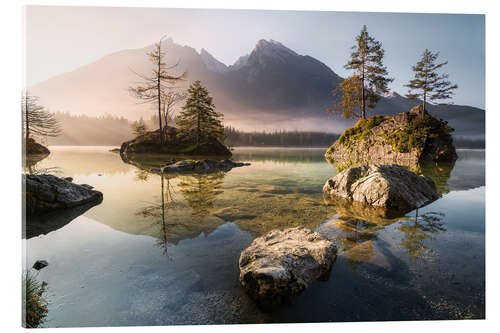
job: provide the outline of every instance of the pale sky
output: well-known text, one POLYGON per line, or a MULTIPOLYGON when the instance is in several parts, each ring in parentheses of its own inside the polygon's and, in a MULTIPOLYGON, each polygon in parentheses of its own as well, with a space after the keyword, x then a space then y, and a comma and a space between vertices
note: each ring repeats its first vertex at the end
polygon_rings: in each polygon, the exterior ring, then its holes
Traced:
POLYGON ((26 81, 28 86, 92 62, 107 54, 125 49, 139 48, 152 44, 163 35, 168 35, 178 44, 191 46, 199 51, 204 47, 220 61, 230 66, 239 56, 249 53, 259 39, 275 39, 300 54, 309 55, 323 62, 338 74, 344 77, 350 73, 343 69, 356 36, 364 23, 368 26, 368 32, 381 42, 386 52, 385 62, 390 74, 395 80, 389 87, 402 95, 408 91, 404 86, 412 76, 411 67, 419 58, 425 48, 435 51, 440 51, 441 59, 450 61, 445 69, 450 75, 450 80, 459 85, 453 103, 485 108, 485 24, 483 15, 470 15, 371 13, 292 11, 138 8, 27 6, 26 11, 26 81))

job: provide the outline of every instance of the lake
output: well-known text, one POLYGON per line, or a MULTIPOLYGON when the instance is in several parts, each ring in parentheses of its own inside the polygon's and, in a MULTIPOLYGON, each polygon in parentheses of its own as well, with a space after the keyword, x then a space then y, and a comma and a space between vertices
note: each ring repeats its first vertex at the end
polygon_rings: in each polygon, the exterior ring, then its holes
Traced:
POLYGON ((323 159, 325 149, 263 148, 235 148, 233 160, 250 162, 251 166, 235 168, 228 172, 203 175, 160 176, 147 171, 149 166, 125 164, 118 154, 109 152, 110 147, 51 147, 51 155, 30 168, 34 172, 49 172, 60 176, 73 177, 75 183, 92 185, 104 195, 104 201, 55 230, 24 240, 26 269, 37 260, 47 260, 49 265, 38 273, 38 279, 49 283, 45 297, 49 303, 45 327, 252 323, 444 319, 485 318, 485 150, 457 150, 459 158, 454 165, 436 165, 422 171, 436 181, 442 198, 401 218, 392 220, 366 220, 335 209, 323 200, 322 189, 324 182, 338 172, 323 159), (319 232, 336 243, 339 251, 328 281, 316 281, 301 294, 272 312, 262 312, 243 291, 239 282, 238 256, 255 238, 275 228, 283 228, 303 226, 319 232))

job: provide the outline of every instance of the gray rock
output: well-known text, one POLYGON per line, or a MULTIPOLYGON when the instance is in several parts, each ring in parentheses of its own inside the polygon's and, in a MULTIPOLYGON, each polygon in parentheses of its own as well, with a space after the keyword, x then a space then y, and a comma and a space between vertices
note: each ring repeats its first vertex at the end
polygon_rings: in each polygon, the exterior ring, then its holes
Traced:
POLYGON ((68 180, 66 181, 72 182, 73 180, 73 178, 71 177, 65 177, 62 179, 68 180))
POLYGON ((102 201, 103 196, 101 192, 93 190, 91 186, 86 184, 82 185, 75 184, 65 179, 57 177, 53 175, 31 175, 27 174, 22 176, 25 183, 26 208, 28 215, 43 213, 55 210, 68 208, 77 206, 92 202, 102 201))
POLYGON ((37 270, 40 270, 47 266, 48 266, 48 262, 45 260, 37 260, 32 267, 37 270))
MULTIPOLYGON (((337 168, 341 170, 354 165, 383 164, 387 164, 396 163, 414 169, 427 162, 454 162, 457 158, 456 150, 453 144, 451 135, 443 128, 437 129, 433 127, 438 120, 431 117, 426 121, 433 123, 430 119, 434 119, 434 124, 423 131, 422 145, 416 145, 407 150, 405 149, 399 151, 389 142, 387 138, 389 134, 397 133, 408 128, 412 122, 417 120, 424 113, 420 106, 416 106, 409 111, 391 116, 386 116, 384 120, 379 124, 371 129, 369 134, 348 143, 344 143, 338 140, 329 148, 325 154, 326 159, 334 163, 337 168)), ((355 130, 357 125, 353 128, 347 129, 343 135, 350 131, 355 130)), ((370 121, 372 118, 364 121, 370 121)))
POLYGON ((324 280, 328 279, 331 268, 336 257, 337 250, 334 244, 319 234, 302 227, 285 229, 284 231, 274 230, 261 237, 256 238, 249 247, 242 251, 239 261, 241 284, 248 294, 260 305, 264 307, 271 307, 281 303, 291 296, 298 294, 306 288, 312 280, 324 280))
POLYGON ((230 160, 225 160, 221 161, 204 159, 206 160, 184 160, 175 162, 175 161, 167 163, 164 167, 154 167, 150 169, 151 172, 170 173, 188 173, 192 172, 197 173, 206 173, 220 171, 228 171, 235 167, 247 166, 251 164, 249 163, 234 162, 230 160))
POLYGON ((327 198, 332 199, 340 198, 354 201, 371 206, 380 207, 392 212, 399 212, 403 214, 412 210, 423 206, 439 198, 440 196, 432 179, 425 176, 420 176, 398 165, 375 165, 355 167, 345 170, 327 181, 323 188, 323 193, 327 198))

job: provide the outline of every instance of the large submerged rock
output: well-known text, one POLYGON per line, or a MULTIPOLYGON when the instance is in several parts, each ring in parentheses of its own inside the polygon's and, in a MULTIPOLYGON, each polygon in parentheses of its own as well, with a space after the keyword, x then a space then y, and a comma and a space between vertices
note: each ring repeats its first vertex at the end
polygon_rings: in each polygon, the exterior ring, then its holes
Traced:
POLYGON ((205 160, 192 160, 172 161, 168 163, 162 167, 154 167, 150 169, 151 172, 168 173, 190 173, 188 172, 206 173, 220 171, 228 171, 235 167, 247 166, 251 163, 234 162, 230 160, 225 160, 221 161, 211 160, 203 159, 205 160))
POLYGON ((446 122, 435 118, 427 113, 422 113, 422 106, 416 106, 409 111, 392 116, 375 116, 365 120, 359 120, 354 127, 346 129, 336 142, 325 152, 325 157, 336 165, 339 170, 358 165, 375 164, 388 164, 395 163, 415 169, 420 165, 427 162, 454 162, 458 157, 450 134, 453 130, 446 122))
POLYGON ((27 174, 22 176, 25 183, 26 209, 28 215, 40 214, 50 212, 56 210, 70 208, 89 203, 102 201, 103 196, 101 192, 93 190, 91 186, 85 184, 81 185, 72 183, 70 180, 47 174, 41 175, 33 175, 27 174))
POLYGON ((262 306, 269 307, 280 304, 289 297, 297 294, 304 290, 312 280, 325 280, 329 278, 329 273, 336 258, 337 249, 334 244, 319 234, 305 228, 298 227, 284 230, 273 230, 263 236, 256 238, 249 247, 242 251, 239 261, 240 273, 240 282, 248 294, 262 306))
POLYGON ((391 215, 395 213, 404 214, 412 210, 423 206, 439 198, 440 196, 432 179, 426 176, 420 176, 408 170, 401 166, 393 164, 394 165, 375 165, 356 167, 345 170, 340 173, 326 182, 323 188, 324 195, 329 199, 351 200, 359 203, 376 207, 383 209, 378 212, 383 215, 391 215))

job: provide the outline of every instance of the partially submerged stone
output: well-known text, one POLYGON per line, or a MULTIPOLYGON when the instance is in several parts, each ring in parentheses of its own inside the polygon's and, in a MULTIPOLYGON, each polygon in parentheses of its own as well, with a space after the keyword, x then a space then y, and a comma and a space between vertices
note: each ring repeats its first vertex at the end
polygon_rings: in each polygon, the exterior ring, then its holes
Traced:
POLYGON ((48 262, 45 260, 38 260, 34 263, 33 267, 34 269, 39 270, 43 269, 44 267, 48 266, 48 262))
POLYGON ((205 159, 203 160, 190 160, 172 161, 168 163, 162 167, 157 167, 149 169, 153 172, 168 173, 187 173, 191 172, 198 173, 205 173, 219 171, 228 171, 235 167, 247 166, 251 163, 234 162, 230 160, 225 160, 221 161, 205 159))
POLYGON ((322 189, 325 197, 332 200, 341 199, 350 200, 371 206, 383 208, 382 215, 404 214, 412 210, 423 206, 439 198, 440 196, 433 181, 428 177, 418 175, 398 165, 374 165, 356 167, 345 170, 327 181, 322 189))
POLYGON ((270 307, 281 303, 288 298, 299 293, 308 287, 309 283, 314 280, 327 280, 331 269, 336 257, 337 250, 334 244, 319 234, 302 227, 283 230, 273 230, 262 236, 255 239, 249 247, 242 251, 239 261, 240 273, 240 282, 248 294, 261 306, 270 307))
POLYGON ((102 201, 103 196, 101 192, 93 190, 91 186, 86 184, 82 185, 75 184, 68 180, 52 175, 31 175, 27 174, 22 176, 25 183, 26 207, 28 215, 32 215, 49 212, 56 210, 69 208, 93 202, 98 202, 102 201))

